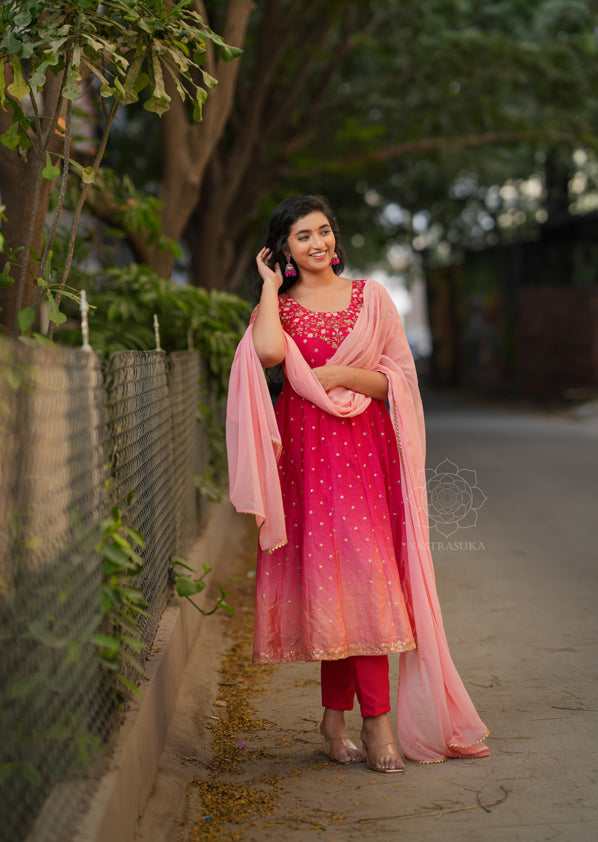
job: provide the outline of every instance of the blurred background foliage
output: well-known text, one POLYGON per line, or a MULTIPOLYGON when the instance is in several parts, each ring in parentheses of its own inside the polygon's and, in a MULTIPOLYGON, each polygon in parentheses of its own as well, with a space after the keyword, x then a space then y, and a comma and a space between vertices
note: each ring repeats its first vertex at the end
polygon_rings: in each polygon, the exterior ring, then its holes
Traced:
MULTIPOLYGON (((598 20, 596 0, 358 0, 317 0, 302 5, 288 0, 189 0, 183 4, 237 50, 219 56, 217 40, 206 44, 200 67, 189 67, 187 78, 164 72, 160 119, 147 108, 151 89, 124 100, 112 124, 104 160, 87 198, 85 224, 91 248, 81 268, 96 275, 97 290, 87 282, 98 341, 114 341, 114 347, 149 341, 152 330, 135 299, 117 306, 116 297, 146 300, 141 288, 161 289, 157 277, 174 278, 177 284, 246 294, 265 219, 281 197, 297 192, 324 192, 337 212, 351 264, 365 274, 381 268, 410 278, 421 274, 421 254, 431 263, 454 263, 465 249, 479 249, 533 237, 541 223, 598 208, 598 20), (105 308, 127 320, 122 331, 112 331, 105 308), (180 99, 183 91, 205 100, 200 122, 191 98, 180 99)), ((75 114, 80 139, 74 138, 72 157, 80 169, 100 133, 101 115, 85 98, 75 114)), ((191 301, 211 312, 206 298, 186 291, 171 312, 178 316, 191 301)), ((0 146, 0 196, 10 217, 6 196, 7 149, 0 146)), ((74 207, 82 186, 78 177, 70 176, 65 209, 74 207)), ((137 15, 163 14, 168 4, 135 4, 137 15)), ((181 331, 165 330, 169 341, 185 342, 189 326, 183 318, 181 331)), ((99 91, 81 79, 81 89, 93 104, 99 91)), ((5 254, 18 252, 19 243, 7 236, 5 254)), ((79 0, 80 13, 95 4, 79 0)))
MULTIPOLYGON (((222 135, 203 173, 200 198, 183 229, 184 258, 177 265, 183 276, 201 286, 243 291, 264 220, 280 197, 296 192, 324 192, 338 213, 352 265, 366 272, 379 265, 410 272, 423 248, 438 262, 454 260, 464 248, 493 245, 529 235, 547 216, 594 207, 598 177, 596 158, 598 56, 596 3, 583 0, 504 0, 497 2, 391 0, 295 3, 273 0, 257 3, 249 19, 234 101, 222 135), (577 191, 571 197, 564 183, 574 182, 577 191)), ((116 127, 109 152, 110 162, 119 170, 135 171, 136 183, 158 194, 164 176, 162 135, 147 130, 147 117, 138 109, 116 127), (140 142, 148 155, 137 155, 140 142)), ((208 2, 204 4, 209 21, 217 29, 225 26, 228 3, 208 2)))

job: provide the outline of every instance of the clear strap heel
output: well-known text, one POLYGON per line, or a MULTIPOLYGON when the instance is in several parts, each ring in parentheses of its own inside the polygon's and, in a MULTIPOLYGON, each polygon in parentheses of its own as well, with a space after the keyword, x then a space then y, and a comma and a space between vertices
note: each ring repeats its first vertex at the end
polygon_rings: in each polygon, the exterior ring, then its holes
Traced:
POLYGON ((361 762, 364 760, 364 756, 358 748, 349 738, 343 737, 329 737, 321 729, 320 732, 324 742, 324 751, 332 761, 345 765, 361 762))
POLYGON ((396 773, 405 771, 405 765, 395 745, 391 743, 384 744, 368 747, 362 739, 362 749, 368 768, 376 772, 383 773, 396 773), (393 768, 388 768, 380 764, 383 757, 391 757, 393 760, 393 768))

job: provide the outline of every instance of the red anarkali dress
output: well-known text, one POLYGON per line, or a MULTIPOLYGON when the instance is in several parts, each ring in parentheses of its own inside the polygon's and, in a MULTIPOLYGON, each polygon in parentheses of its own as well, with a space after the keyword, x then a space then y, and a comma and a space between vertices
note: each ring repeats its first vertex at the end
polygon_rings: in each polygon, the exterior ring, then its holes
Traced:
MULTIPOLYGON (((283 443, 278 468, 282 488, 288 544, 268 552, 258 551, 254 653, 256 664, 301 660, 333 660, 356 655, 379 655, 415 649, 413 611, 404 573, 405 547, 405 521, 398 447, 386 403, 374 399, 363 413, 347 418, 332 416, 295 392, 286 379, 274 410, 283 443)), ((284 293, 278 298, 282 325, 312 368, 326 364, 354 326, 362 306, 365 281, 354 281, 350 306, 343 311, 323 313, 309 310, 284 293)))

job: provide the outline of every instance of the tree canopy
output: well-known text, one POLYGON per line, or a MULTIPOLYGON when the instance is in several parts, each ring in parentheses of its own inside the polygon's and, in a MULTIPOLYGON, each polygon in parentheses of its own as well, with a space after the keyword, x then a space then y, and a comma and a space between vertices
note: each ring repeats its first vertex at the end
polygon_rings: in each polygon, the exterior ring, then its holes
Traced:
MULTIPOLYGON (((49 7, 38 0, 5 0, 0 9, 0 191, 6 207, 5 239, 10 253, 3 272, 2 304, 5 326, 24 329, 34 320, 42 288, 52 305, 51 319, 59 320, 57 308, 73 255, 74 235, 56 291, 50 282, 52 247, 66 195, 69 174, 76 174, 82 185, 74 207, 73 235, 92 184, 96 182, 111 128, 119 108, 143 99, 143 109, 162 117, 172 109, 185 108, 190 100, 189 121, 199 123, 209 91, 218 84, 210 69, 216 49, 218 67, 238 57, 242 51, 229 45, 206 25, 191 0, 182 0, 175 4, 161 0, 105 0, 58 0, 49 7), (79 117, 83 123, 97 125, 98 143, 93 128, 86 141, 88 160, 78 161, 73 140, 73 119, 79 117), (43 229, 54 184, 61 175, 58 204, 49 236, 43 244, 43 229)), ((235 73, 221 73, 228 81, 235 73)))
MULTIPOLYGON (((550 206, 548 193, 569 176, 583 149, 586 190, 593 189, 598 115, 597 0, 358 0, 350 4, 334 0, 317 0, 304 5, 287 0, 207 0, 178 4, 113 2, 115 6, 133 6, 161 13, 191 5, 208 32, 222 32, 223 43, 243 48, 243 56, 233 62, 217 39, 202 39, 203 61, 174 67, 159 75, 169 61, 143 33, 138 46, 150 79, 163 78, 159 93, 119 81, 125 91, 139 90, 139 102, 127 106, 126 119, 114 123, 106 159, 114 172, 98 176, 88 198, 96 216, 125 232, 136 258, 169 277, 174 257, 157 235, 186 244, 185 270, 193 283, 209 288, 241 289, 258 242, 260 225, 278 199, 293 192, 322 192, 329 196, 346 233, 350 260, 364 268, 387 253, 390 245, 419 237, 448 251, 473 238, 483 242, 498 236, 497 218, 512 216, 512 231, 537 216, 539 206, 550 206), (189 86, 204 103, 201 124, 182 98, 189 86), (168 102, 157 128, 146 107, 168 102), (510 200, 498 189, 510 180, 513 186, 510 200), (220 83, 207 93, 206 72, 220 83)), ((11 139, 23 130, 14 86, 4 119, 11 139)), ((0 154, 0 190, 9 220, 12 212, 5 198, 5 165, 0 154)), ((5 33, 0 49, 9 59, 20 53, 5 33)), ((55 5, 87 11, 98 4, 82 1, 55 5)), ((61 69, 68 85, 68 66, 50 65, 46 85, 61 69)), ((113 81, 114 99, 124 96, 113 81)))
MULTIPOLYGON (((193 283, 238 290, 258 240, 260 222, 279 198, 292 192, 321 191, 331 198, 346 231, 357 234, 357 246, 347 243, 353 263, 372 262, 397 235, 415 236, 411 217, 422 211, 431 226, 437 219, 453 244, 482 231, 492 238, 489 221, 502 211, 502 201, 483 203, 484 193, 511 178, 524 181, 544 170, 547 159, 562 161, 566 170, 576 147, 596 150, 598 50, 595 32, 598 21, 595 3, 584 0, 493 0, 449 2, 442 0, 359 0, 353 4, 319 0, 303 6, 284 0, 261 0, 250 16, 233 103, 222 137, 209 158, 202 178, 200 199, 185 225, 193 283), (401 210, 392 214, 382 214, 389 204, 401 210)), ((222 26, 227 3, 205 2, 205 13, 212 26, 222 26)))

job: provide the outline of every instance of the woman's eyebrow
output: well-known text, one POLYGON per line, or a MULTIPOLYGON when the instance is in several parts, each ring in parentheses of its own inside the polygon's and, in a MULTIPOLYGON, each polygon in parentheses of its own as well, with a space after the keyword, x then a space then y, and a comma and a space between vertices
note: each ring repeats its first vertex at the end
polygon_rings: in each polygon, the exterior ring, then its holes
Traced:
MULTIPOLYGON (((309 233, 312 231, 310 230, 315 230, 317 229, 302 229, 296 232, 298 234, 305 233, 309 233)), ((330 228, 330 224, 324 224, 320 226, 319 226, 317 230, 322 230, 324 228, 330 228)))

